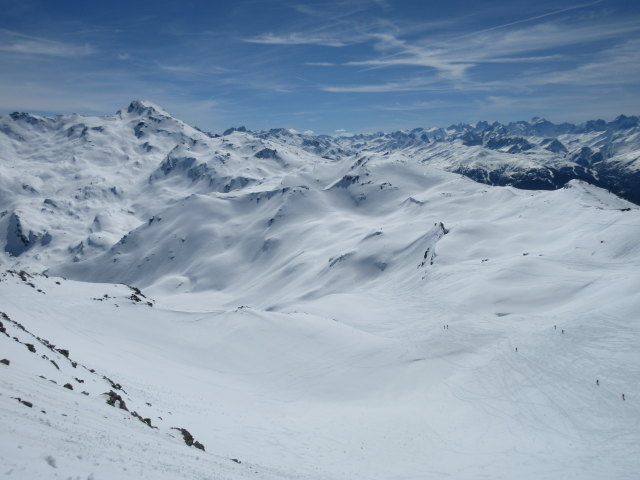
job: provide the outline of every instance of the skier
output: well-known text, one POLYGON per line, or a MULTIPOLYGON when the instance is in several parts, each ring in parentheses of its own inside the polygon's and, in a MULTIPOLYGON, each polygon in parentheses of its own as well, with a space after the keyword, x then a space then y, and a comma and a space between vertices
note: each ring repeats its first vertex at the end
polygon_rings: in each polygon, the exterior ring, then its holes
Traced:
POLYGON ((596 385, 599 386, 599 379, 596 379, 596 385))
POLYGON ((515 348, 515 352, 518 352, 518 348, 516 346, 515 348))
POLYGON ((561 334, 564 334, 565 332, 563 328, 561 331, 561 334))
POLYGON ((625 396, 623 392, 622 396, 622 400, 625 401, 625 396))
POLYGON ((557 325, 554 325, 554 330, 557 330, 557 325))

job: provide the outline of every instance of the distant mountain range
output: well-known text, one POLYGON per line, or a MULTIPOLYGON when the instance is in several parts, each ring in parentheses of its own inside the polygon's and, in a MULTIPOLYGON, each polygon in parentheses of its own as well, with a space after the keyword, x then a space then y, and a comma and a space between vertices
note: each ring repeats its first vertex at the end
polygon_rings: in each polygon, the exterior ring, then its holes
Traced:
MULTIPOLYGON (((444 170, 462 174, 482 183, 504 186, 509 185, 524 189, 558 189, 573 179, 579 179, 608 190, 640 205, 640 117, 620 115, 612 121, 592 120, 577 125, 569 123, 555 124, 539 117, 530 122, 522 121, 505 124, 481 121, 474 124, 458 124, 443 128, 416 128, 412 130, 345 136, 314 136, 294 134, 284 128, 254 133, 260 137, 289 142, 327 158, 337 159, 345 155, 349 156, 399 153, 444 170), (290 137, 299 137, 292 141, 290 137)), ((246 129, 228 129, 225 134, 246 129)))

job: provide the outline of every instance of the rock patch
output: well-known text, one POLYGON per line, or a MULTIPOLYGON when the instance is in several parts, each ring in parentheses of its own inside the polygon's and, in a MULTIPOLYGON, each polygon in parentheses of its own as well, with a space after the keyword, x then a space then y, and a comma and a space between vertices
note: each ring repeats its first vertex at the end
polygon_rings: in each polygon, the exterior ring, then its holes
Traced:
POLYGON ((186 429, 178 427, 172 427, 173 430, 177 430, 181 432, 186 445, 195 447, 205 452, 205 448, 203 444, 194 439, 193 435, 186 429))

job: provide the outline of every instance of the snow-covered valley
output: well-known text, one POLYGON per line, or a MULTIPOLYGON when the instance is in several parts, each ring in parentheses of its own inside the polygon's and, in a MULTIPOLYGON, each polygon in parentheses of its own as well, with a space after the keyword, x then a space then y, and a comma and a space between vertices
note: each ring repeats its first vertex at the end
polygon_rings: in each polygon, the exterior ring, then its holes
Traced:
MULTIPOLYGON (((561 161, 541 144, 530 153, 498 151, 469 143, 474 131, 444 132, 454 139, 435 141, 436 129, 383 137, 312 137, 281 130, 262 132, 230 131, 219 137, 192 128, 151 103, 135 102, 114 116, 43 118, 20 113, 0 119, 0 238, 4 241, 0 287, 0 361, 0 393, 1 471, 9 478, 247 478, 352 479, 499 478, 634 479, 640 467, 640 207, 576 177, 557 190, 527 190, 482 184, 453 172, 495 165, 504 175, 561 161), (187 437, 184 428, 205 450, 186 445, 187 437)), ((636 116, 626 125, 591 131, 586 127, 543 133, 582 153, 608 137, 609 160, 632 176, 638 164, 638 125, 636 116)), ((508 139, 504 149, 522 144, 508 139)))

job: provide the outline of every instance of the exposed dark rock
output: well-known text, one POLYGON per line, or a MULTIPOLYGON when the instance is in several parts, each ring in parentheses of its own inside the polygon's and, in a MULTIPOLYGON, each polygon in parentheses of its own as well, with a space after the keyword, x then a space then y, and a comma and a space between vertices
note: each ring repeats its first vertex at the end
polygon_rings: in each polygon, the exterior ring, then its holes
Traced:
POLYGON ((103 393, 108 396, 107 403, 109 405, 123 409, 121 410, 129 411, 124 400, 123 400, 121 396, 113 391, 103 393))
POLYGON ((13 397, 11 398, 15 399, 24 405, 30 408, 34 407, 33 406, 33 404, 31 402, 20 399, 22 398, 17 397, 13 397))
POLYGON ((265 148, 256 153, 254 156, 257 158, 262 159, 274 159, 278 158, 277 150, 273 149, 265 148))
POLYGON ((333 188, 347 188, 352 185, 359 182, 360 177, 357 175, 345 175, 337 182, 333 185, 333 188))
POLYGON ((35 353, 36 351, 35 347, 34 345, 29 343, 25 343, 25 345, 28 349, 30 352, 35 353))
POLYGON ((615 130, 623 130, 635 127, 639 125, 640 120, 637 116, 633 116, 629 117, 625 115, 620 115, 611 122, 607 123, 609 127, 615 130))
POLYGON ((564 144, 562 144, 559 140, 555 139, 546 139, 542 144, 545 148, 547 150, 554 153, 567 153, 568 151, 564 144))
POLYGON ((247 132, 247 131, 246 127, 242 126, 238 127, 233 127, 228 129, 223 132, 223 136, 225 136, 229 135, 234 132, 247 132))
POLYGON ((147 129, 148 131, 148 126, 145 122, 141 121, 134 128, 134 133, 136 137, 137 138, 141 138, 145 136, 147 129))
POLYGON ((131 415, 138 419, 143 423, 152 428, 158 429, 154 426, 151 423, 151 422, 150 418, 144 418, 139 414, 135 411, 131 412, 131 415))
POLYGON ((474 132, 468 131, 461 135, 460 137, 464 145, 469 146, 477 146, 482 145, 482 136, 474 132))
POLYGON ((109 377, 103 376, 102 378, 108 382, 111 386, 112 388, 116 390, 120 390, 126 393, 125 391, 119 383, 116 383, 112 381, 109 377))
POLYGON ((582 147, 579 151, 573 154, 571 159, 576 163, 584 167, 591 167, 593 161, 592 156, 593 158, 594 152, 588 147, 582 147))
POLYGON ((199 450, 205 451, 205 448, 203 444, 198 441, 194 440, 193 446, 196 448, 201 449, 199 450))
POLYGON ((0 360, 0 363, 8 366, 10 365, 10 361, 9 360, 5 358, 5 359, 0 360))
POLYGON ((205 448, 203 444, 195 440, 191 433, 186 429, 177 427, 172 427, 172 429, 177 430, 178 430, 182 433, 185 443, 189 446, 194 446, 194 447, 199 449, 205 451, 205 448))
POLYGON ((521 137, 490 136, 484 145, 485 148, 496 150, 508 147, 507 153, 518 153, 532 149, 533 145, 525 139, 521 137))
POLYGON ((69 383, 65 383, 67 384, 64 384, 64 388, 66 388, 70 390, 73 390, 73 386, 69 383))
MULTIPOLYGON (((39 237, 31 231, 26 231, 19 216, 14 211, 9 218, 9 222, 6 237, 5 251, 16 258, 33 246, 39 237)), ((27 281, 24 278, 23 281, 27 281)))

